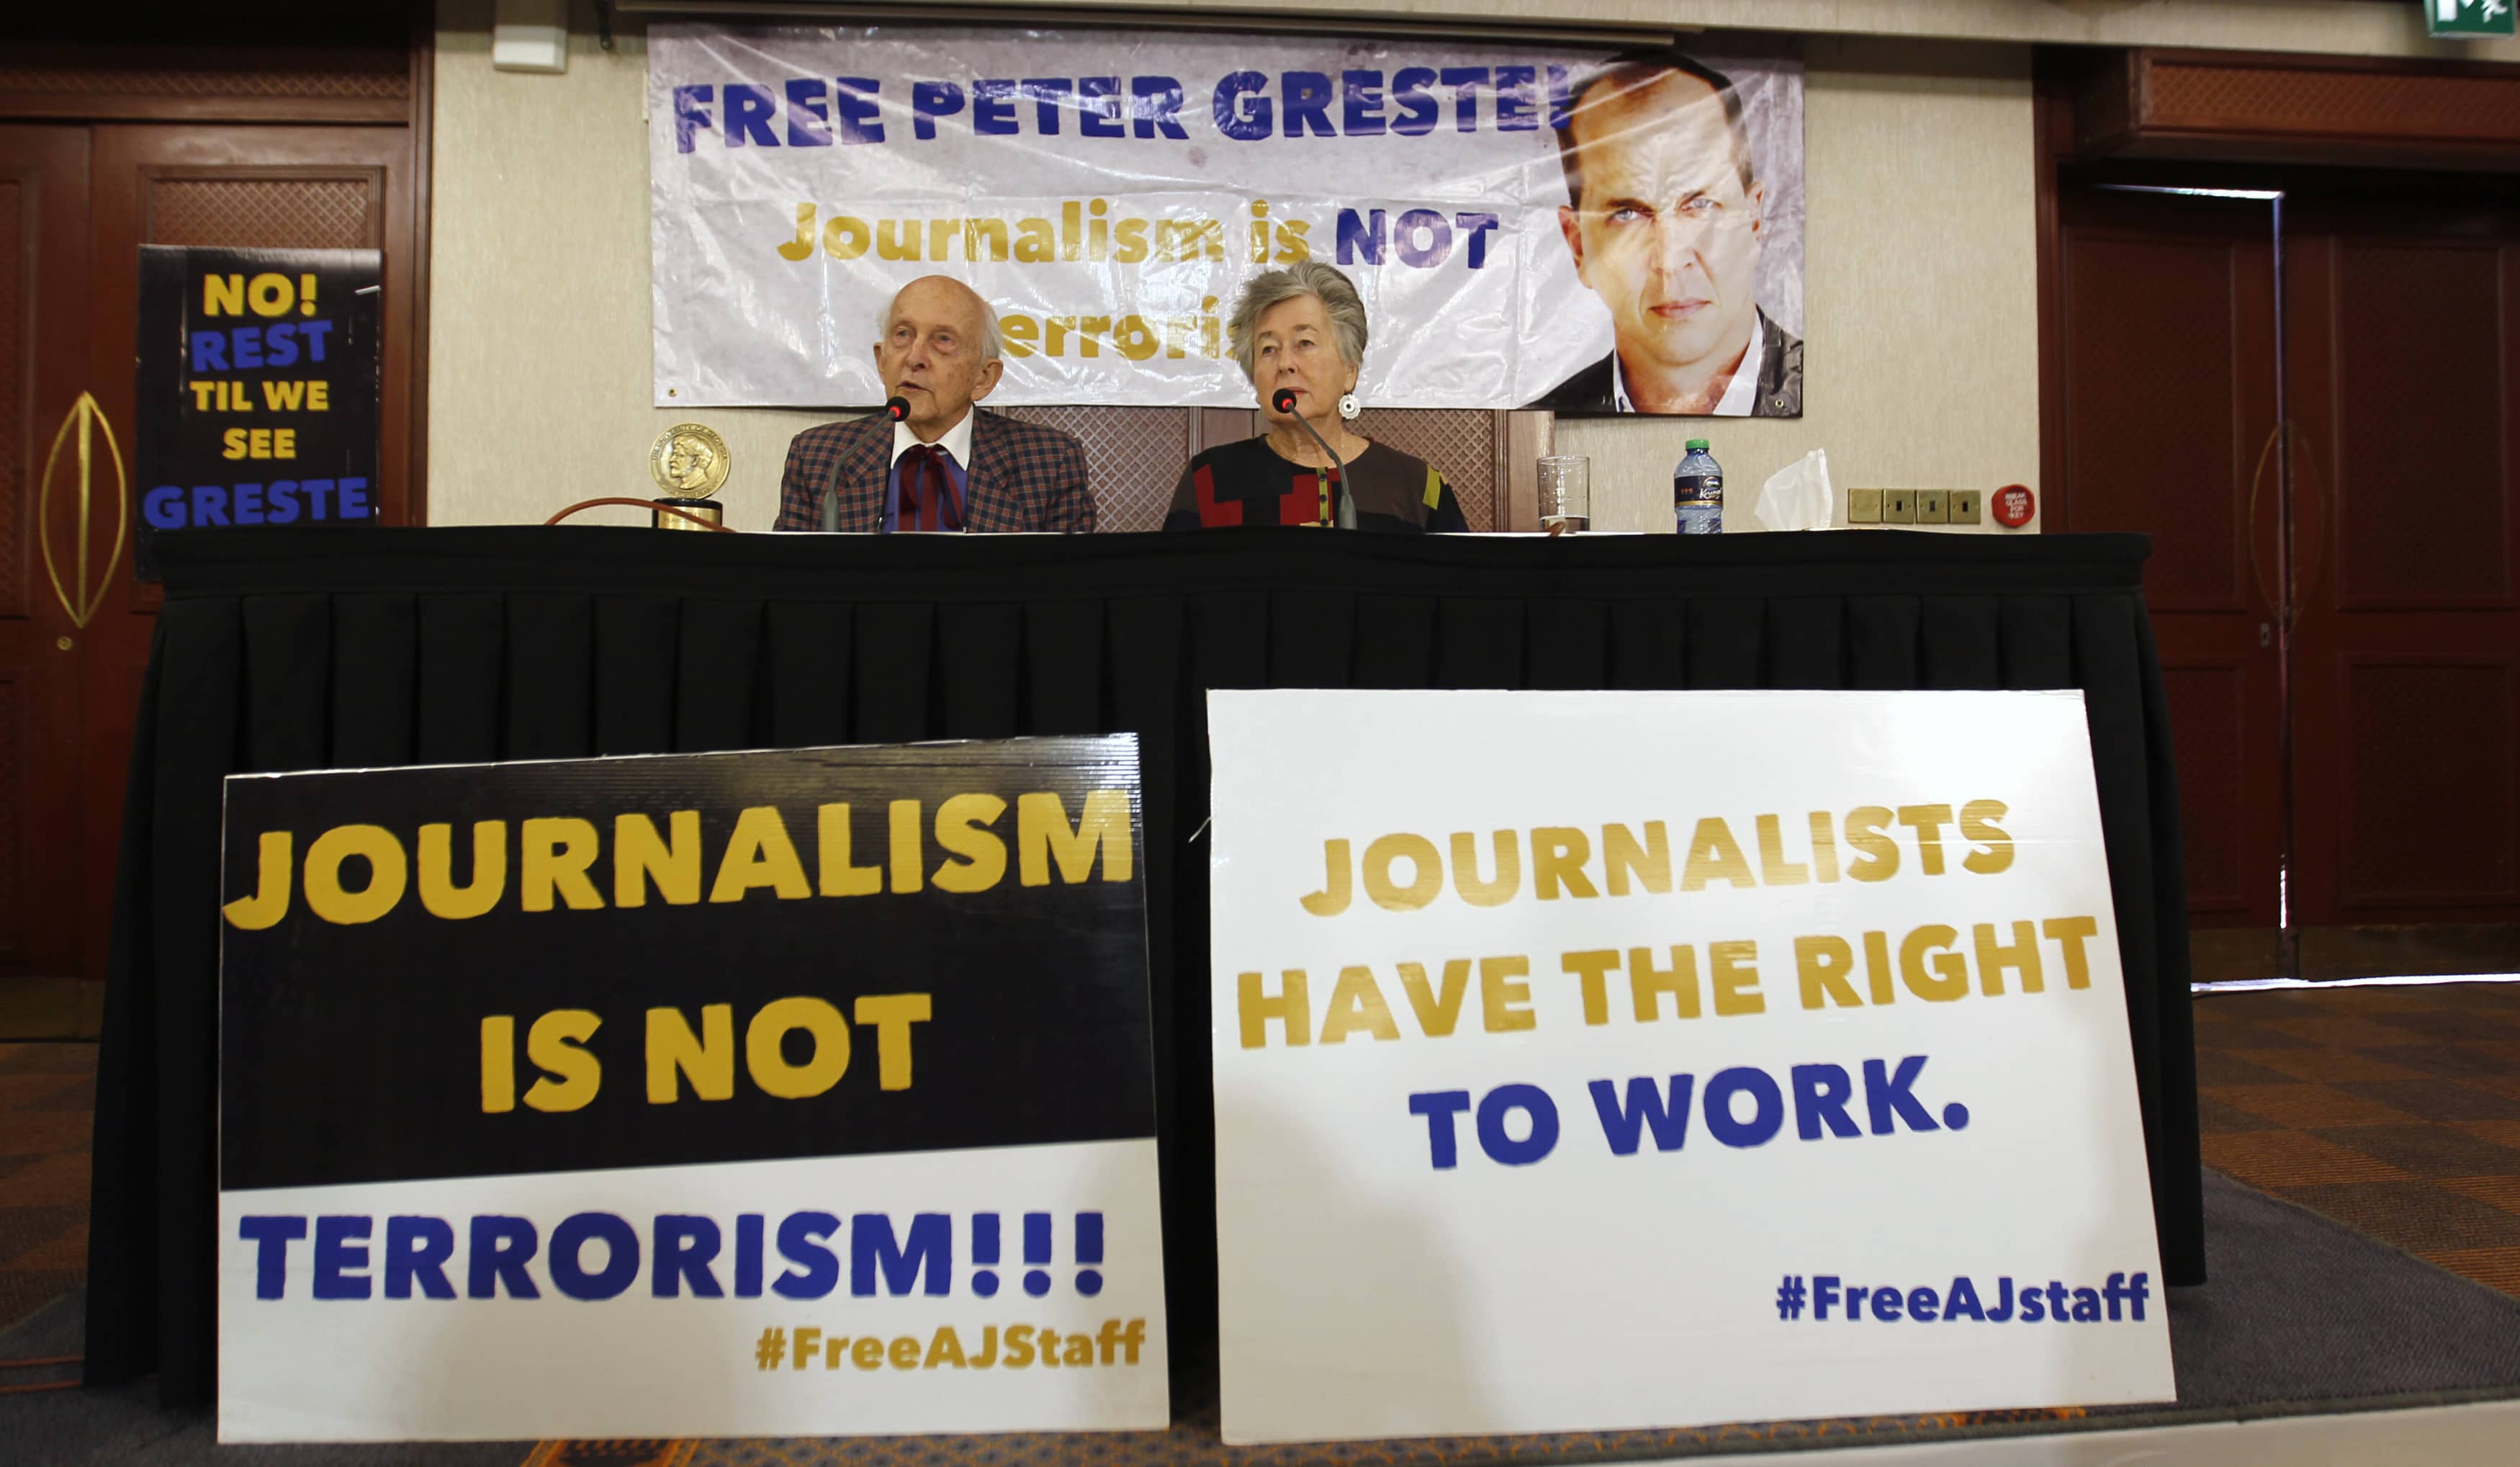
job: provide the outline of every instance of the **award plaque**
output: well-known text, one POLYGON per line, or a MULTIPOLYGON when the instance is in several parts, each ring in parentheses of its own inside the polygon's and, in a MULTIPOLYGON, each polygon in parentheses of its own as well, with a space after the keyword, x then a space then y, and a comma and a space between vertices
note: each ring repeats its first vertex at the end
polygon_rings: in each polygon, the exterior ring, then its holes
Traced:
POLYGON ((652 526, 669 529, 698 529, 723 524, 723 506, 709 497, 726 481, 732 457, 718 434, 699 424, 679 424, 662 433, 651 446, 650 465, 652 481, 663 493, 652 501, 661 510, 677 510, 708 523, 704 526, 674 514, 652 512, 652 526))

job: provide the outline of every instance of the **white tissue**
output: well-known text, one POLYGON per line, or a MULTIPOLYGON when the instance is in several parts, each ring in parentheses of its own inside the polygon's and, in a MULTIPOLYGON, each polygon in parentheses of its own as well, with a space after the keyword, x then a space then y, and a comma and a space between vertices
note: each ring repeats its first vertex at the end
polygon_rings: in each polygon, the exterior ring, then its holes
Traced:
POLYGON ((1823 449, 1813 449, 1797 462, 1772 476, 1764 484, 1754 507, 1754 516, 1762 527, 1769 530, 1794 530, 1831 527, 1834 524, 1834 499, 1823 449))

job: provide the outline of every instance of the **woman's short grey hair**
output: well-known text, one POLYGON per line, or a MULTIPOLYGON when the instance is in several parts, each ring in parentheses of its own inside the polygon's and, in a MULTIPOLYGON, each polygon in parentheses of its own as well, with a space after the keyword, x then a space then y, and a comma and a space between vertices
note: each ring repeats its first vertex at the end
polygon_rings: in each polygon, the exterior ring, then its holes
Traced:
POLYGON ((1229 340, 1236 359, 1248 380, 1256 387, 1254 335, 1259 318, 1273 306, 1309 296, 1321 300, 1332 327, 1336 347, 1345 366, 1360 368, 1369 337, 1366 309, 1352 282, 1339 270, 1322 261, 1309 259, 1257 276, 1242 290, 1228 324, 1229 340))

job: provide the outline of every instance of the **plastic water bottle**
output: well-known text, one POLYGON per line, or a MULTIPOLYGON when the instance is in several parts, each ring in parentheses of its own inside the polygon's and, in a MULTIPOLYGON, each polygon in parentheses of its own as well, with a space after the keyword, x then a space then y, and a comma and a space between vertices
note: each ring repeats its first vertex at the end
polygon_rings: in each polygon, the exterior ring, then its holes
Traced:
POLYGON ((1708 450, 1709 440, 1692 438, 1686 442, 1687 453, 1675 468, 1673 481, 1678 533, 1687 535, 1723 533, 1723 472, 1708 450))

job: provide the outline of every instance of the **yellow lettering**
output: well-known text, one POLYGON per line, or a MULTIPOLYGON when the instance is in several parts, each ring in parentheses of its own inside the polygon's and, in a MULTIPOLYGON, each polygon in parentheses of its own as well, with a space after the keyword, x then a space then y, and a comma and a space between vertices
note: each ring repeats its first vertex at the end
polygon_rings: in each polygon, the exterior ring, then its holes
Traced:
POLYGON ((646 1013, 646 1086, 649 1103, 671 1104, 679 1098, 678 1071, 690 1077, 694 1094, 703 1101, 724 1101, 734 1096, 734 1045, 731 1004, 719 1003, 701 1007, 702 1033, 695 1036, 683 1012, 676 1007, 653 1007, 646 1013))
POLYGON ((1005 841, 983 827, 993 824, 1007 808, 1005 801, 996 796, 979 792, 953 796, 939 805, 934 824, 937 845, 959 860, 940 863, 929 879, 941 891, 966 894, 989 890, 999 883, 1007 867, 1005 841))
POLYGON ((459 888, 452 884, 452 825, 444 823, 424 824, 418 830, 418 889, 423 908, 435 916, 451 920, 466 920, 490 912, 504 893, 506 874, 505 821, 487 820, 472 824, 472 884, 459 888))
POLYGON ((240 315, 245 312, 244 278, 241 274, 205 275, 202 279, 204 316, 240 315))
POLYGON ((1241 1048, 1265 1048, 1267 1021, 1274 1018, 1282 1022, 1287 1046, 1306 1046, 1311 1039, 1306 972, 1300 968, 1282 971, 1281 994, 1274 998, 1263 995, 1263 974, 1244 971, 1238 976, 1238 1003, 1241 1048))
POLYGON ((2090 916, 2073 916, 2049 919, 2043 926, 2044 936, 2060 942, 2069 989, 2084 989, 2090 986, 2091 979, 2088 957, 2082 943, 2097 937, 2096 920, 2090 916))
POLYGON ((644 906, 651 879, 665 903, 677 905, 697 904, 700 895, 701 856, 699 812, 696 809, 669 811, 670 844, 658 835, 652 817, 639 811, 616 816, 613 848, 614 905, 624 908, 644 906))
POLYGON ((921 803, 915 800, 896 800, 888 804, 891 889, 895 894, 917 893, 922 889, 922 864, 921 803))
POLYGON ((1960 863, 1969 871, 1981 875, 1997 874, 2010 868, 2014 857, 2013 842, 2006 831, 1994 822, 2007 817, 2008 810, 2004 802, 1993 799, 1967 802, 1960 809, 1959 826, 1962 836, 1976 847, 1960 863))
POLYGON ((592 1102, 601 1087, 601 1065, 598 1058, 580 1046, 602 1026, 599 1016, 585 1009, 549 1011, 536 1020, 528 1031, 527 1054, 530 1061, 546 1073, 523 1095, 525 1105, 546 1113, 573 1112, 592 1102))
POLYGON ((230 924, 246 931, 264 931, 284 920, 290 908, 293 863, 292 832, 268 831, 259 836, 257 859, 257 889, 253 894, 224 904, 222 913, 230 924))
POLYGON ((1561 957, 1561 971, 1579 977, 1585 1023, 1589 1026, 1599 1026, 1607 1024, 1606 976, 1619 968, 1619 955, 1615 948, 1563 953, 1561 957))
POLYGON ((479 1034, 481 1110, 486 1114, 501 1114, 513 1111, 516 1101, 514 1066, 515 1021, 513 1016, 486 1016, 480 1021, 479 1034))
POLYGON ((1343 1042, 1349 1032, 1360 1030, 1371 1033, 1377 1040, 1398 1040, 1401 1036, 1394 1018, 1368 966, 1344 967, 1332 992, 1320 1035, 1320 1042, 1326 1045, 1343 1042))
POLYGON ((1952 822, 1953 814, 1950 804, 1902 805, 1898 811, 1899 821, 1917 831, 1920 874, 1930 876, 1944 874, 1946 868, 1941 842, 1941 827, 1952 822))
POLYGON ((1709 975, 1713 995, 1713 1011, 1718 1017, 1764 1013, 1764 998, 1757 988, 1759 978, 1756 968, 1756 942, 1751 940, 1715 941, 1709 944, 1709 975))
POLYGON ((1786 861, 1782 846, 1780 816, 1762 813, 1755 821, 1761 858, 1761 883, 1773 887, 1803 885, 1810 881, 1810 870, 1807 864, 1786 861))
POLYGON ((1978 962, 1981 993, 1996 997, 2003 992, 2002 969, 2018 968, 2022 992, 2031 993, 2045 991, 2036 926, 2027 920, 2012 923, 2013 941, 2009 944, 1999 943, 1994 924, 1980 923, 1973 927, 1974 945, 1978 962))
POLYGON ((1795 939, 1795 952, 1802 1006, 1808 1010, 1822 1008, 1825 1001, 1844 1007, 1862 1007, 1862 1002, 1846 979, 1854 965, 1854 950, 1843 939, 1832 936, 1814 936, 1795 939))
POLYGON ((1347 840, 1329 840, 1325 843, 1326 879, 1323 890, 1300 897, 1298 902, 1311 914, 1323 917, 1335 916, 1345 912, 1352 900, 1351 846, 1347 840))
POLYGON ((756 1086, 768 1094, 787 1099, 811 1098, 827 1091, 844 1075, 852 1052, 847 1025, 836 1008, 819 997, 791 996, 766 1003, 754 1016, 747 1028, 745 1046, 746 1067, 756 1086), (803 1065, 790 1065, 783 1054, 783 1037, 792 1030, 804 1030, 813 1041, 813 1053, 803 1065))
POLYGON ((309 847, 303 880, 308 908, 324 920, 344 926, 374 922, 391 910, 405 893, 408 875, 406 854, 397 837, 383 827, 373 825, 346 825, 328 830, 309 847), (351 857, 365 857, 370 867, 368 885, 358 893, 347 892, 340 883, 340 864, 351 857))
POLYGON ((1958 937, 1955 928, 1934 923, 1913 930, 1902 941, 1900 951, 1901 975, 1908 988, 1920 998, 1930 1002, 1947 1002, 1964 997, 1969 989, 1965 960, 1949 949, 1958 937))
POLYGON ((1682 884, 1683 892, 1702 891, 1711 879, 1722 879, 1740 889, 1754 889, 1756 884, 1745 854, 1721 817, 1704 817, 1697 822, 1687 858, 1682 884))
POLYGON ((859 996, 852 1011, 856 1024, 876 1028, 878 1043, 878 1088, 887 1091, 909 1089, 913 1082, 911 1025, 929 1022, 932 1016, 931 994, 922 992, 859 996))
POLYGON ((1578 829, 1542 827, 1531 832, 1535 895, 1540 899, 1558 899, 1561 884, 1566 894, 1579 898, 1593 898, 1598 895, 1583 869, 1590 856, 1590 841, 1578 829))
POLYGON ((1666 970, 1655 967, 1651 948, 1639 946, 1629 950, 1628 970, 1635 1019, 1640 1023, 1654 1023, 1659 1017, 1659 995, 1668 992, 1675 998, 1675 1017, 1685 1020, 1701 1017, 1694 949, 1685 944, 1673 944, 1669 949, 1672 967, 1666 970))
POLYGON ((858 866, 851 864, 850 805, 843 803, 826 803, 818 806, 818 864, 822 896, 848 896, 879 894, 881 887, 881 868, 878 866, 858 866))
POLYGON ((1455 887, 1460 895, 1474 907, 1495 907, 1512 898, 1518 891, 1520 879, 1519 846, 1515 831, 1500 830, 1493 833, 1492 843, 1496 860, 1496 874, 1493 880, 1482 879, 1478 873, 1475 836, 1464 831, 1451 836, 1455 887))
POLYGON ((1894 817, 1889 807, 1866 806, 1849 811, 1845 821, 1846 844, 1861 855, 1846 871, 1853 880, 1875 883, 1889 880, 1899 869, 1899 848, 1895 840, 1883 833, 1894 817))
POLYGON ((1423 908, 1441 890, 1443 874, 1437 849, 1430 840, 1414 834, 1396 833, 1378 838, 1367 847, 1363 873, 1367 894, 1375 904, 1387 910, 1410 911, 1423 908), (1392 880, 1392 863, 1405 858, 1413 864, 1413 879, 1410 886, 1402 889, 1392 880))
POLYGON ((1060 796, 1055 792, 1024 794, 1018 800, 1019 885, 1047 886, 1049 864, 1055 859, 1062 882, 1076 885, 1090 879, 1098 847, 1102 855, 1102 879, 1107 883, 1133 880, 1132 813, 1125 790, 1102 789, 1086 793, 1083 812, 1071 830, 1060 796))
POLYGON ((556 894, 573 910, 601 909, 605 902, 586 874, 599 853, 600 841, 593 823, 576 817, 536 817, 522 822, 519 881, 521 908, 527 912, 552 911, 556 894))
POLYGON ((1643 827, 1644 839, 1642 845, 1624 824, 1609 824, 1602 829, 1607 891, 1613 896, 1631 894, 1633 877, 1648 893, 1667 894, 1671 890, 1671 856, 1666 825, 1660 821, 1647 821, 1643 827))
POLYGON ((1469 959, 1450 959, 1444 963, 1440 991, 1430 988, 1423 963, 1406 962, 1397 965, 1404 990, 1423 1033, 1430 1037, 1447 1037, 1455 1031, 1468 987, 1471 964, 1469 959))
POLYGON ((1481 957, 1479 967, 1484 1023, 1488 1032, 1530 1031, 1536 1027, 1536 1016, 1530 1009, 1528 984, 1512 981, 1527 976, 1529 969, 1528 959, 1521 956, 1481 957))

